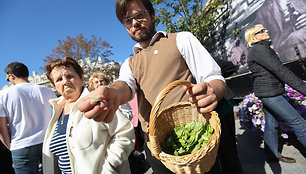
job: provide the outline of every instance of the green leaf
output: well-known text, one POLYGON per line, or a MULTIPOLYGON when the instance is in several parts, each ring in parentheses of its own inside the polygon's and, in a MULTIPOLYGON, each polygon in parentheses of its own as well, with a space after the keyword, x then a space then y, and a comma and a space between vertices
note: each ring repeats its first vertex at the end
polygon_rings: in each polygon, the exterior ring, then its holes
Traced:
POLYGON ((102 100, 98 98, 94 98, 93 97, 92 102, 100 102, 102 100))
POLYGON ((164 152, 169 154, 176 155, 183 155, 191 153, 199 149, 209 140, 212 135, 213 130, 210 126, 209 124, 197 121, 184 125, 176 126, 173 130, 168 133, 164 143, 160 144, 164 152))

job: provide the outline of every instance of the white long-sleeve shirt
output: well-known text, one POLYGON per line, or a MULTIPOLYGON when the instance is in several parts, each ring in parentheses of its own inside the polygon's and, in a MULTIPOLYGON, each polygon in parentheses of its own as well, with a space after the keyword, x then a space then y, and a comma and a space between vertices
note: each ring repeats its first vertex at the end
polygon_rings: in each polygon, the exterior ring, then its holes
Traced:
MULTIPOLYGON (((212 80, 218 79, 224 81, 224 77, 221 74, 221 69, 209 53, 200 42, 192 33, 188 32, 177 32, 176 42, 178 49, 182 56, 185 60, 194 78, 196 79, 197 83, 203 82, 208 82, 212 80)), ((128 85, 132 91, 132 95, 133 97, 136 89, 137 89, 136 85, 136 81, 131 70, 129 66, 129 57, 122 65, 120 70, 120 74, 118 80, 123 81, 128 84, 128 85)), ((153 45, 160 36, 166 37, 167 33, 163 31, 158 31, 151 40, 149 45, 153 45)), ((141 48, 138 42, 133 48, 134 53, 137 53, 141 48)))

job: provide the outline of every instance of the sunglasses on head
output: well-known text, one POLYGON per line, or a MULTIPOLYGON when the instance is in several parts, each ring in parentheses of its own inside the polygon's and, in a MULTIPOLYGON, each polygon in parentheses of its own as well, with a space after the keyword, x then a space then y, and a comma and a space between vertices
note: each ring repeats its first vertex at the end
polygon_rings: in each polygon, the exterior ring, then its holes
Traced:
POLYGON ((255 33, 255 35, 262 33, 263 33, 268 30, 265 28, 262 29, 255 33))
POLYGON ((7 74, 6 81, 10 82, 9 81, 10 76, 13 76, 13 74, 7 74))

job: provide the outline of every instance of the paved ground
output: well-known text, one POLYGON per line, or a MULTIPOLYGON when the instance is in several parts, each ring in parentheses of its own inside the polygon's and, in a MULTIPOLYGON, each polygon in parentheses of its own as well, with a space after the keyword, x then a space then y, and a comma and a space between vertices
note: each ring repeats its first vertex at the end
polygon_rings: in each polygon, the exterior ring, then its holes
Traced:
POLYGON ((292 164, 280 162, 275 162, 267 163, 265 160, 264 147, 262 138, 262 134, 258 131, 253 131, 240 129, 239 120, 236 120, 236 127, 237 145, 239 158, 244 171, 247 174, 306 174, 306 162, 305 149, 299 150, 299 146, 295 147, 292 145, 283 145, 282 155, 295 158, 298 162, 292 164))
MULTIPOLYGON (((305 148, 304 151, 300 151, 292 145, 283 145, 282 155, 295 158, 297 161, 297 163, 292 164, 280 162, 275 162, 267 163, 265 157, 262 135, 259 131, 255 131, 240 129, 239 120, 236 120, 236 129, 237 143, 238 153, 242 167, 245 173, 246 174, 306 174, 306 158, 305 153, 306 155, 305 148)), ((150 168, 145 174, 152 174, 152 170, 150 168)))

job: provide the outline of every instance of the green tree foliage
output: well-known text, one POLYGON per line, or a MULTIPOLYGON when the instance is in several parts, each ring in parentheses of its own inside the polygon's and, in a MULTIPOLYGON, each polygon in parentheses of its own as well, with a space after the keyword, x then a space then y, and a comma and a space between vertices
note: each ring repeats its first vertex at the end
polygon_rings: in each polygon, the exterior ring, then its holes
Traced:
POLYGON ((152 3, 155 4, 156 14, 156 26, 161 22, 165 27, 165 31, 170 32, 185 31, 189 31, 195 35, 206 48, 209 52, 211 50, 214 44, 216 37, 220 37, 220 33, 215 30, 223 26, 219 21, 220 17, 226 16, 223 12, 228 7, 224 5, 229 0, 208 0, 208 2, 205 0, 152 0, 152 3))
POLYGON ((111 79, 118 75, 119 71, 119 63, 113 61, 108 58, 113 54, 111 51, 112 47, 108 42, 104 41, 100 38, 96 38, 93 34, 90 39, 85 38, 82 34, 78 34, 75 38, 67 36, 65 40, 58 40, 58 46, 53 49, 50 55, 44 58, 44 62, 47 63, 54 60, 63 58, 67 56, 72 58, 78 61, 83 68, 85 73, 85 81, 89 78, 93 72, 102 72, 110 76, 111 79))

